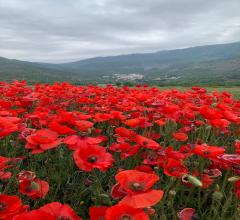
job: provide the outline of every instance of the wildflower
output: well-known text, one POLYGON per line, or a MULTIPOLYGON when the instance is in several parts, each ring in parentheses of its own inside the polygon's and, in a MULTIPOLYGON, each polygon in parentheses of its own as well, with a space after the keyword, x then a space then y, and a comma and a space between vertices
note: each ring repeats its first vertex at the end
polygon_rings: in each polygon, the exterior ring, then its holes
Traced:
POLYGON ((105 148, 97 145, 90 145, 88 146, 83 146, 79 148, 79 149, 75 151, 73 156, 74 158, 75 163, 79 168, 88 172, 92 171, 95 167, 96 168, 102 171, 106 171, 109 167, 111 167, 114 161, 114 160, 111 154, 107 152, 105 148))

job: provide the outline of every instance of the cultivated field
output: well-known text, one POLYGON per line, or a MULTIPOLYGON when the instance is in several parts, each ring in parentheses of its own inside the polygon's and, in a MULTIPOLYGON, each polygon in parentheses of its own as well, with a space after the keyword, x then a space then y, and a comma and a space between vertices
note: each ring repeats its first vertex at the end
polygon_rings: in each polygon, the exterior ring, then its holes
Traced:
MULTIPOLYGON (((240 98, 240 86, 228 86, 230 87, 222 86, 207 86, 203 87, 209 92, 216 91, 221 91, 219 92, 225 91, 230 93, 233 94, 235 98, 240 98)), ((189 89, 191 89, 191 87, 187 86, 166 86, 162 87, 158 87, 161 89, 174 89, 172 88, 176 89, 180 91, 185 91, 189 89)))

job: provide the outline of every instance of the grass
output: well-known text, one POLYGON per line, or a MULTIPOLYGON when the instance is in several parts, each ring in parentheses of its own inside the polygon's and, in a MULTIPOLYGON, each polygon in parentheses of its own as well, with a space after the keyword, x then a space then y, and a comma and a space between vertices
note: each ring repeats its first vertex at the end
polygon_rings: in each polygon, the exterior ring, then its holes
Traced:
MULTIPOLYGON (((126 160, 118 160, 116 165, 105 173, 98 171, 87 173, 80 170, 75 166, 72 157, 72 153, 63 145, 56 149, 50 150, 40 155, 31 155, 24 147, 24 143, 20 142, 15 142, 16 145, 12 146, 9 145, 9 140, 16 138, 12 135, 7 141, 3 139, 0 143, 1 146, 0 151, 1 155, 12 157, 17 157, 23 155, 27 156, 25 160, 13 169, 15 174, 22 170, 30 170, 36 173, 38 177, 48 181, 50 185, 50 190, 46 198, 33 201, 25 197, 22 197, 25 204, 30 204, 32 208, 36 209, 47 203, 58 201, 69 204, 80 216, 87 216, 90 204, 111 206, 117 203, 110 198, 110 189, 115 184, 114 175, 119 167, 125 169, 129 169, 142 163, 136 155, 135 159, 130 157, 126 160), (88 187, 85 181, 90 181, 91 183, 88 187)), ((217 180, 214 185, 218 184, 222 198, 212 196, 216 190, 213 186, 206 189, 201 189, 194 187, 190 188, 186 188, 180 181, 173 177, 166 177, 160 168, 154 171, 160 176, 160 182, 156 187, 164 190, 165 195, 163 199, 155 208, 160 219, 166 219, 178 220, 177 216, 177 212, 183 208, 188 207, 195 207, 199 215, 205 220, 238 220, 240 216, 237 210, 238 205, 238 201, 235 197, 234 193, 233 184, 227 182, 227 178, 231 176, 228 171, 224 172, 222 177, 217 180), (175 196, 170 192, 175 191, 175 196)), ((212 131, 210 136, 206 134, 206 129, 197 131, 191 138, 190 141, 194 140, 195 136, 213 145, 217 145, 221 144, 231 146, 231 139, 218 138, 212 131)), ((21 195, 18 191, 17 182, 15 176, 10 183, 3 183, 4 193, 21 195)), ((199 162, 198 166, 201 170, 206 161, 197 156, 186 162, 190 164, 194 164, 194 160, 199 162)), ((171 136, 166 133, 162 138, 166 143, 166 147, 169 143, 179 147, 177 143, 171 139, 171 136)), ((171 124, 165 126, 164 130, 168 130, 172 132, 174 128, 171 124)), ((117 158, 120 156, 116 153, 113 157, 117 158)), ((106 135, 109 135, 106 130, 106 135)))

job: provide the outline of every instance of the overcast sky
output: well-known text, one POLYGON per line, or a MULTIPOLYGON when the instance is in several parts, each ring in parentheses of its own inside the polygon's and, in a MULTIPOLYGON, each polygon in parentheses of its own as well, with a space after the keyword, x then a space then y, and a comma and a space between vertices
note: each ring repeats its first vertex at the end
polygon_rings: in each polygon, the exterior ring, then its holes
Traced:
POLYGON ((155 51, 168 49, 181 48, 200 45, 234 42, 235 41, 240 41, 240 0, 0 0, 0 56, 5 57, 32 61, 55 62, 63 62, 77 60, 91 57, 155 51))

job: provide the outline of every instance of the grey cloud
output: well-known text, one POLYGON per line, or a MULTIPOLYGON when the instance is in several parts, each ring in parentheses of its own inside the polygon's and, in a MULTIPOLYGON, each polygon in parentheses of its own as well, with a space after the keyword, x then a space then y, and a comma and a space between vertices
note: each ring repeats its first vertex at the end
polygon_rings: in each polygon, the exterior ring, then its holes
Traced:
POLYGON ((0 0, 0 56, 5 56, 11 58, 34 61, 55 62, 62 62, 87 58, 90 57, 154 51, 208 44, 232 42, 240 40, 240 13, 239 15, 240 4, 240 0, 211 0, 207 1, 203 0, 130 0, 93 0, 89 1, 81 0, 7 0, 0 0))

